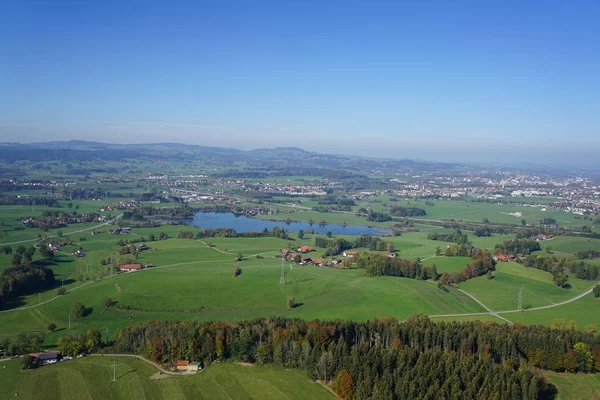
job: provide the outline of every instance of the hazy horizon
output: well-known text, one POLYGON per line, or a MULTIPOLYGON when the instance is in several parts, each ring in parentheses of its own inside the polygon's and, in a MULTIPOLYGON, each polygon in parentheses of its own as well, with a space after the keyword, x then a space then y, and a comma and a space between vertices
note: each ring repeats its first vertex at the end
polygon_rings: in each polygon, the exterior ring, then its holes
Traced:
POLYGON ((595 154, 600 147, 600 55, 595 49, 600 41, 599 4, 595 2, 528 4, 513 2, 443 4, 435 1, 415 4, 342 2, 317 3, 290 1, 271 3, 204 2, 48 3, 22 1, 0 5, 0 44, 4 49, 0 72, 0 136, 3 141, 32 142, 56 140, 82 140, 125 143, 173 142, 244 149, 294 147, 325 153, 462 162, 572 164, 597 165, 595 154))

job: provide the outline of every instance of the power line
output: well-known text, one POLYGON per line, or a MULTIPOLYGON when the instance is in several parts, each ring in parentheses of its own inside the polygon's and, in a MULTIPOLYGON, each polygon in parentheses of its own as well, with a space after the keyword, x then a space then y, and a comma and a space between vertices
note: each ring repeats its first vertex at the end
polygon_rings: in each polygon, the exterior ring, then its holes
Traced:
POLYGON ((518 306, 517 308, 519 312, 522 312, 523 310, 523 288, 522 285, 519 289, 518 296, 518 306))
POLYGON ((281 285, 285 285, 285 271, 284 260, 282 256, 282 258, 280 272, 280 279, 279 284, 281 285))

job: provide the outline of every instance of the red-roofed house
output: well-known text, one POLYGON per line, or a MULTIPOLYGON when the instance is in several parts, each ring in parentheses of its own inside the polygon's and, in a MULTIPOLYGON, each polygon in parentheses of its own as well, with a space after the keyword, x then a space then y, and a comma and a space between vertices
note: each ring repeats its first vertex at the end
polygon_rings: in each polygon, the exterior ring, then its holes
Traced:
POLYGON ((120 266, 120 270, 129 272, 130 271, 137 271, 142 269, 143 268, 141 264, 123 264, 121 265, 120 266))
POLYGON ((312 247, 308 246, 302 246, 298 248, 297 251, 301 253, 306 253, 314 251, 314 249, 312 247))
POLYGON ((186 371, 188 367, 189 361, 187 360, 179 360, 177 361, 176 362, 176 366, 177 370, 182 371, 186 371))
POLYGON ((358 255, 358 251, 345 251, 343 254, 344 257, 353 257, 358 255))

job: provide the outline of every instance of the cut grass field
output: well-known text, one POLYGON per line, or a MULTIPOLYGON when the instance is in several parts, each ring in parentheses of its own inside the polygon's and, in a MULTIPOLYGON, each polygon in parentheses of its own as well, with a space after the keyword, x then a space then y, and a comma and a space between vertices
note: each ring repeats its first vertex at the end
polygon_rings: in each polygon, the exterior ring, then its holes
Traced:
POLYGON ((309 398, 317 400, 336 398, 333 394, 320 384, 310 380, 304 371, 279 368, 268 366, 248 366, 226 363, 215 364, 194 375, 186 376, 168 377, 163 374, 160 379, 156 379, 156 368, 142 361, 128 357, 89 357, 42 367, 35 370, 20 371, 20 360, 0 361, 0 398, 38 399, 43 392, 43 398, 50 400, 55 399, 167 399, 302 399, 309 398), (116 372, 117 379, 113 382, 113 362, 117 363, 116 372))

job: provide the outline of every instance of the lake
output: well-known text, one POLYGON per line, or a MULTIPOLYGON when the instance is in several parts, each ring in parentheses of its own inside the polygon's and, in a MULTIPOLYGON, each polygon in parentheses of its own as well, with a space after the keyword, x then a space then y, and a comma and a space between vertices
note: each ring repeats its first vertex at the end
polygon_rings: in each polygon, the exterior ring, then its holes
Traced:
POLYGON ((263 231, 266 227, 270 232, 274 227, 278 227, 287 231, 294 232, 301 230, 308 233, 312 228, 317 233, 323 234, 330 232, 335 235, 350 235, 357 236, 362 234, 374 236, 387 236, 392 230, 385 228, 364 226, 348 225, 347 226, 336 224, 319 225, 318 223, 310 224, 306 222, 297 222, 273 221, 250 218, 244 215, 231 213, 197 212, 193 218, 184 220, 189 225, 204 229, 231 228, 240 233, 255 231, 263 231))

